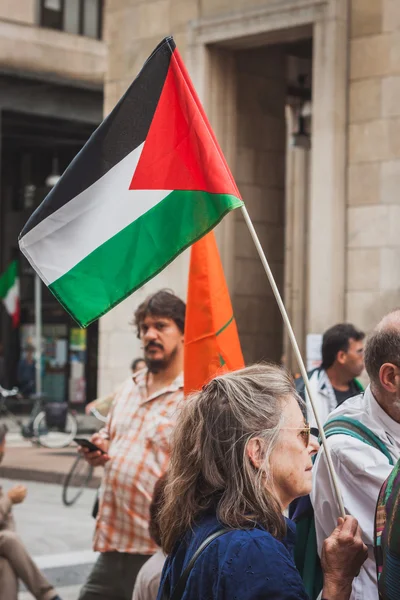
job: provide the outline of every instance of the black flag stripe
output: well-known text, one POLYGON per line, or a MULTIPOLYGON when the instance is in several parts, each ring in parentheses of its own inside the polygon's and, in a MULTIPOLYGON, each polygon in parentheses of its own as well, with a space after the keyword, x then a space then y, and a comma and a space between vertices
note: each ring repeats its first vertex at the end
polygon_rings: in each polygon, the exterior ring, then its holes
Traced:
POLYGON ((169 68, 171 56, 176 46, 172 37, 168 37, 161 42, 147 60, 139 74, 110 114, 98 127, 68 167, 57 184, 29 219, 19 237, 21 238, 43 220, 52 214, 93 184, 136 148, 145 141, 160 97, 169 68))

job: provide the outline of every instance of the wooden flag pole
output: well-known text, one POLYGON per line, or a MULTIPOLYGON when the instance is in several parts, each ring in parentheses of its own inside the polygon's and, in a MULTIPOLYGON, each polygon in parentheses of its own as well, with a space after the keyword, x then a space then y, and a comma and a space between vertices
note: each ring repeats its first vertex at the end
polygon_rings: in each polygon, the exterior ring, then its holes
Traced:
POLYGON ((328 467, 336 495, 341 515, 344 519, 346 515, 337 477, 333 464, 323 427, 318 414, 311 390, 307 372, 297 342, 296 338, 278 288, 266 257, 245 205, 241 207, 244 218, 268 278, 283 319, 286 328, 301 372, 310 401, 326 456, 328 467))
POLYGON ((42 393, 42 287, 42 283, 39 275, 35 273, 34 303, 35 307, 35 343, 36 347, 35 360, 35 378, 36 386, 35 393, 40 397, 42 393))

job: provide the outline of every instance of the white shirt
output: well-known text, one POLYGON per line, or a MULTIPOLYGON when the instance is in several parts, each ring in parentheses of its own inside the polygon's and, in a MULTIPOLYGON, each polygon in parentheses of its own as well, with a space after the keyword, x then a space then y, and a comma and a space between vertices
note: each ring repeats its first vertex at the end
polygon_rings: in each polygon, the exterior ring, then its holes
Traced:
POLYGON ((159 588, 162 571, 166 557, 160 548, 140 569, 136 579, 133 593, 132 600, 156 600, 159 588))
MULTIPOLYGON (((359 576, 354 579, 351 600, 378 600, 376 570, 373 549, 375 509, 380 489, 393 468, 381 452, 363 442, 344 434, 339 434, 328 438, 327 443, 332 455, 332 459, 338 478, 346 513, 353 515, 358 521, 363 533, 363 539, 368 548, 369 555, 360 572, 359 576)), ((329 419, 340 416, 345 416, 358 420, 378 436, 388 449, 395 463, 400 458, 400 424, 396 423, 379 405, 368 387, 364 394, 348 399, 329 415, 329 419)), ((339 513, 336 497, 330 478, 323 449, 320 449, 313 470, 313 489, 311 498, 314 509, 318 549, 320 554, 323 542, 331 533, 336 526, 339 513)))
MULTIPOLYGON (((324 369, 316 369, 309 379, 310 388, 317 412, 322 423, 325 423, 330 413, 336 408, 338 403, 333 387, 327 374, 324 369)), ((305 389, 305 396, 307 411, 307 419, 310 425, 311 429, 318 429, 307 391, 305 389)))

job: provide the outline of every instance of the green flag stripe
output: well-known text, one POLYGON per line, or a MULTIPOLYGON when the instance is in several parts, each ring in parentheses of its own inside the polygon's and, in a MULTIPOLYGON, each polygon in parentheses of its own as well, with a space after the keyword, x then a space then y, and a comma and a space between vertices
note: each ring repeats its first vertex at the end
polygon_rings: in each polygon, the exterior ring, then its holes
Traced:
POLYGON ((225 325, 216 332, 216 336, 220 335, 234 320, 234 316, 232 314, 232 316, 225 325))
POLYGON ((223 194, 213 194, 197 191, 174 191, 146 213, 88 255, 68 272, 51 284, 49 288, 64 307, 80 325, 86 326, 106 312, 148 281, 164 268, 179 254, 213 228, 229 211, 242 205, 242 201, 235 196, 223 194))
POLYGON ((8 266, 4 273, 0 275, 0 299, 4 298, 7 294, 8 291, 14 284, 18 274, 18 264, 16 260, 13 260, 8 266))

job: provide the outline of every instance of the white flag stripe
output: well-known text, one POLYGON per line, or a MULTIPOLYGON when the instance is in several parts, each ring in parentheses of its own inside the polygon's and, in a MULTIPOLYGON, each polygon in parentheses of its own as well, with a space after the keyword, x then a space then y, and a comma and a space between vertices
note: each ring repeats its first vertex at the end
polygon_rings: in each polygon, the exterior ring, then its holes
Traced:
POLYGON ((115 185, 121 187, 121 180, 119 183, 107 178, 112 173, 118 174, 123 180, 123 184, 128 188, 144 147, 144 142, 93 184, 48 217, 42 221, 26 234, 23 236, 24 244, 26 248, 41 240, 44 236, 52 233, 64 226, 67 221, 80 217, 93 207, 99 208, 102 202, 108 204, 110 201, 110 192, 116 192, 115 185))
POLYGON ((20 249, 48 286, 69 271, 88 255, 164 199, 171 192, 163 190, 129 190, 129 186, 140 157, 144 144, 141 144, 91 186, 41 222, 20 240, 20 249))
POLYGON ((8 290, 6 295, 3 299, 3 302, 7 311, 11 316, 14 315, 17 309, 19 297, 19 279, 17 278, 12 286, 8 290))

